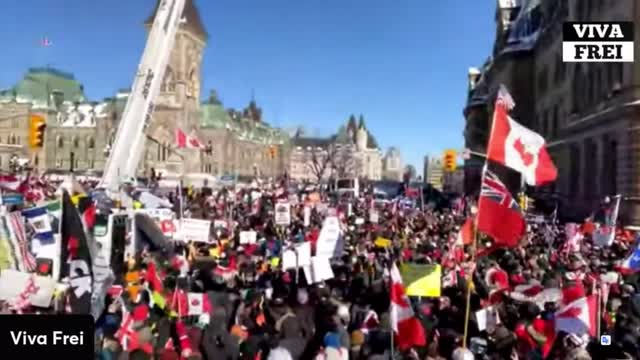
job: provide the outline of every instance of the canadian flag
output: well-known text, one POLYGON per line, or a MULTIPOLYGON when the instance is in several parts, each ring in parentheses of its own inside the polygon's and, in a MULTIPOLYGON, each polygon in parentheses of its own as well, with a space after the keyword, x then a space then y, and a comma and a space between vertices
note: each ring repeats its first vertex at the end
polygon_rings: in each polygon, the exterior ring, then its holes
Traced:
POLYGON ((532 186, 539 186, 554 181, 557 177, 557 170, 547 151, 545 139, 537 133, 523 126, 508 116, 508 112, 515 104, 506 89, 502 86, 499 91, 495 106, 492 129, 488 145, 487 158, 517 171, 525 177, 526 183, 532 186))
POLYGON ((181 149, 185 148, 194 149, 201 149, 205 146, 195 137, 186 135, 186 133, 177 127, 175 131, 176 143, 176 147, 181 149))
POLYGON ((555 327, 557 332, 562 331, 569 333, 573 333, 577 335, 589 334, 591 336, 596 336, 597 322, 597 295, 592 295, 590 296, 583 296, 573 301, 566 305, 555 314, 555 327))
POLYGON ((198 315, 207 314, 211 311, 211 306, 208 297, 206 293, 194 293, 190 292, 188 295, 188 315, 198 315))
POLYGON ((414 346, 426 346, 426 337, 424 329, 418 318, 415 317, 409 300, 405 292, 400 273, 395 263, 391 269, 390 273, 391 283, 390 296, 391 294, 390 315, 391 324, 395 334, 398 346, 401 350, 408 349, 414 346))

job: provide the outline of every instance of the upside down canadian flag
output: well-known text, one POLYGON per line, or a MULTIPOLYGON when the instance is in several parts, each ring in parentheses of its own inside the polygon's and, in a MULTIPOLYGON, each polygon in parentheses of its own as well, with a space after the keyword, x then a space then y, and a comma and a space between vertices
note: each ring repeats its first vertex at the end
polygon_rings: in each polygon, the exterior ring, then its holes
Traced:
POLYGON ((404 288, 399 270, 394 263, 390 271, 391 283, 390 296, 391 294, 390 315, 391 324, 394 331, 397 346, 401 349, 408 349, 414 346, 426 346, 426 337, 424 329, 418 318, 416 318, 404 288))
POLYGON ((523 126, 508 116, 508 112, 515 104, 506 89, 501 85, 495 105, 493 123, 488 146, 487 158, 500 164, 511 168, 519 172, 524 176, 526 183, 532 186, 538 186, 554 181, 557 176, 557 170, 546 148, 545 139, 539 134, 523 126))

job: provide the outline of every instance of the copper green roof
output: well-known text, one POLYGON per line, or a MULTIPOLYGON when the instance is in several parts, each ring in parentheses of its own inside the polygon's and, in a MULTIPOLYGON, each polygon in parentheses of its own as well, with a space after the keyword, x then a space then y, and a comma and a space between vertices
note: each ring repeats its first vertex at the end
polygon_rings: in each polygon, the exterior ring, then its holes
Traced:
POLYGON ((258 143, 271 144, 277 143, 281 144, 289 142, 289 136, 284 132, 279 129, 271 127, 266 123, 262 122, 257 122, 250 118, 242 116, 238 118, 233 119, 218 98, 214 91, 208 100, 200 105, 200 118, 202 127, 212 129, 227 129, 233 132, 239 139, 258 143))
MULTIPOLYGON (((202 22, 197 8, 193 1, 194 0, 185 0, 185 6, 182 17, 186 19, 186 23, 181 26, 188 31, 189 31, 205 40, 208 40, 208 35, 202 22)), ((145 25, 151 25, 154 19, 158 8, 162 0, 157 0, 157 2, 153 12, 149 18, 145 21, 145 25)))
POLYGON ((50 106, 51 95, 57 92, 61 94, 64 102, 82 102, 86 101, 82 85, 76 80, 72 74, 67 73, 51 68, 30 68, 22 80, 21 80, 13 87, 6 90, 0 91, 0 101, 14 101, 25 103, 32 103, 35 108, 43 108, 50 106))

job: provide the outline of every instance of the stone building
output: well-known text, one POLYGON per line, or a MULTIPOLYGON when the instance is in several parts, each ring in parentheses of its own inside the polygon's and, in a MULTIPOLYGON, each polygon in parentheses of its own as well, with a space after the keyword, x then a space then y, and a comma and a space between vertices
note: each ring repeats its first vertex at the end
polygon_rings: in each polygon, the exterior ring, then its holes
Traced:
POLYGON ((436 189, 442 191, 443 187, 444 177, 443 164, 441 158, 433 157, 429 159, 425 182, 432 185, 436 189))
MULTIPOLYGON (((613 2, 574 0, 544 0, 539 1, 524 1, 522 6, 509 10, 498 6, 498 11, 518 13, 514 21, 503 26, 512 34, 520 21, 525 23, 530 34, 527 38, 527 51, 520 51, 520 56, 527 59, 528 66, 517 66, 527 77, 520 82, 514 73, 502 78, 493 77, 495 64, 501 54, 495 55, 483 68, 480 75, 471 75, 469 98, 465 112, 467 123, 464 139, 472 150, 483 152, 490 123, 492 88, 498 86, 500 81, 512 84, 522 82, 531 87, 526 92, 513 95, 517 105, 514 118, 546 137, 551 155, 559 171, 558 181, 548 187, 528 190, 542 197, 549 196, 563 204, 562 210, 585 217, 605 195, 622 194, 625 198, 622 204, 622 217, 625 222, 636 225, 640 224, 640 151, 637 144, 640 140, 640 131, 635 124, 640 113, 640 76, 640 63, 562 63, 562 22, 567 21, 640 21, 640 3, 632 0, 622 0, 613 2), (523 114, 520 108, 524 100, 527 113, 523 114)), ((466 178, 467 189, 480 185, 478 179, 466 178)))
POLYGON ((325 138, 307 137, 299 132, 295 134, 291 140, 291 150, 289 168, 289 172, 292 178, 298 180, 322 180, 332 177, 336 178, 355 177, 371 180, 380 180, 382 176, 382 156, 375 139, 366 127, 363 115, 357 122, 354 115, 351 115, 345 126, 340 127, 336 134, 325 138))
POLYGON ((385 154, 382 161, 383 163, 383 180, 396 181, 402 181, 404 169, 404 166, 401 154, 398 148, 394 147, 390 147, 385 154))
MULTIPOLYGON (((203 52, 208 37, 193 0, 187 0, 183 16, 186 20, 179 29, 156 105, 152 121, 148 129, 144 155, 139 168, 141 176, 149 173, 152 168, 165 173, 178 173, 201 172, 213 175, 234 174, 241 176, 265 175, 274 176, 281 174, 287 168, 288 150, 288 136, 283 132, 268 125, 261 117, 261 111, 253 100, 244 111, 225 110, 214 91, 205 102, 201 102, 201 69, 203 52), (209 146, 204 150, 175 149, 175 132, 178 128, 196 137, 209 146)), ((47 121, 44 147, 32 154, 25 146, 21 151, 32 159, 32 163, 42 171, 93 171, 99 174, 104 166, 127 100, 129 90, 122 91, 100 102, 91 102, 86 99, 82 85, 70 74, 48 68, 29 69, 24 78, 11 89, 0 91, 0 141, 16 144, 27 144, 28 118, 33 113, 44 115, 47 121)), ((149 31, 155 11, 144 24, 149 31)), ((3 163, 5 155, 0 155, 0 168, 3 163)))

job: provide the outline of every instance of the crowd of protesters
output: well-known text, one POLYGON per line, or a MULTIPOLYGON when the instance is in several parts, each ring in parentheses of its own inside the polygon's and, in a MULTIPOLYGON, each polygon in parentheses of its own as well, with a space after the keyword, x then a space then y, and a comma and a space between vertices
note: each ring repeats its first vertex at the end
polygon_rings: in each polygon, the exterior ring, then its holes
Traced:
MULTIPOLYGON (((462 230, 473 209, 471 200, 453 208, 403 207, 396 201, 377 205, 369 195, 343 198, 318 193, 310 194, 276 186, 268 188, 256 185, 240 190, 202 191, 196 189, 165 195, 186 217, 226 221, 226 227, 212 229, 210 243, 174 242, 170 252, 148 248, 126 261, 126 270, 119 281, 121 291, 109 291, 104 312, 96 322, 97 356, 101 359, 433 359, 640 359, 640 300, 638 275, 623 264, 635 248, 634 235, 620 230, 611 246, 595 247, 590 236, 598 225, 594 218, 571 227, 551 221, 528 225, 528 232, 517 247, 480 252, 480 248, 491 247, 491 240, 475 233, 471 243, 462 237, 462 230), (392 329, 390 268, 403 263, 442 265, 442 296, 411 298, 411 307, 424 332, 424 340, 416 346, 402 347, 392 329), (309 241, 314 252, 326 214, 338 216, 342 227, 342 251, 330 260, 334 278, 312 284, 301 269, 283 271, 278 258, 293 245, 309 241), (559 311, 572 301, 597 295, 596 321, 570 332, 556 324, 559 311), (280 200, 291 203, 291 220, 288 226, 275 225, 274 207, 280 200), (240 232, 251 230, 257 233, 256 243, 240 244, 240 232), (186 311, 195 305, 189 294, 202 294, 200 311, 186 311), (478 311, 491 308, 490 319, 479 320, 478 311), (601 335, 610 335, 611 345, 600 344, 601 335), (391 240, 387 247, 375 243, 378 238, 391 240), (305 219, 305 207, 311 208, 309 219, 305 219)), ((575 319, 585 319, 579 314, 568 314, 575 319)))

